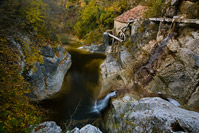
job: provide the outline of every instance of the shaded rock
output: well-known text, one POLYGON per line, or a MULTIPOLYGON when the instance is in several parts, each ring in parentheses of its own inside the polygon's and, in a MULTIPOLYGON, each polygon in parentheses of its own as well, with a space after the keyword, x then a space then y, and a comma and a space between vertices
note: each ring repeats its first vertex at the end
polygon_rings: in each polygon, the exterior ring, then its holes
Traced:
POLYGON ((113 108, 112 113, 109 114, 108 119, 106 123, 106 127, 107 131, 114 132, 150 132, 148 133, 155 132, 162 132, 160 131, 169 132, 199 132, 199 113, 191 111, 185 110, 175 106, 167 101, 157 97, 153 97, 155 98, 144 98, 137 102, 128 102, 127 100, 126 104, 122 104, 122 107, 118 106, 118 102, 113 102, 114 110, 113 108))
POLYGON ((167 8, 166 12, 166 16, 168 17, 172 17, 171 18, 176 15, 177 11, 177 10, 176 6, 172 6, 168 8, 167 8))
POLYGON ((46 57, 51 57, 51 58, 55 56, 54 51, 50 46, 43 46, 41 49, 42 55, 46 57))
POLYGON ((68 133, 80 133, 80 129, 76 127, 72 130, 70 131, 65 132, 68 133))
POLYGON ((45 122, 44 122, 35 127, 32 131, 32 133, 61 133, 62 131, 62 130, 59 126, 58 127, 54 121, 47 121, 45 122))
POLYGON ((188 105, 190 105, 194 107, 199 108, 199 103, 198 105, 199 101, 199 86, 196 90, 191 96, 188 102, 188 105))
POLYGON ((186 14, 191 6, 193 6, 194 3, 190 1, 183 1, 180 6, 180 12, 186 14))
POLYGON ((81 128, 82 129, 76 128, 70 131, 67 131, 67 133, 102 133, 99 128, 96 127, 91 125, 92 124, 87 124, 87 125, 81 128))

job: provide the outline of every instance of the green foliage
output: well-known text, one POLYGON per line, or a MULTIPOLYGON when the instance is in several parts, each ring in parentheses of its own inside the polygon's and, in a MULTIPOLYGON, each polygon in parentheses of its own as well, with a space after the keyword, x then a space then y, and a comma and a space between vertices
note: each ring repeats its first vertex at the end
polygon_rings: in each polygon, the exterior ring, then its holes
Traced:
POLYGON ((145 12, 145 16, 146 18, 155 17, 162 17, 162 13, 163 15, 162 10, 164 4, 164 0, 147 0, 146 3, 147 8, 148 6, 148 10, 149 11, 145 12))
POLYGON ((103 36, 102 35, 103 32, 101 28, 97 28, 99 29, 94 29, 94 30, 89 32, 89 33, 86 34, 84 43, 86 44, 90 44, 94 42, 98 44, 99 44, 102 39, 103 36))
POLYGON ((50 14, 52 15, 46 14, 50 12, 49 5, 49 3, 42 2, 45 0, 5 0, 1 3, 0 8, 1 15, 0 20, 0 29, 2 33, 5 32, 13 34, 12 32, 18 31, 19 32, 27 32, 27 34, 42 36, 51 40, 57 40, 56 36, 52 34, 54 34, 53 30, 56 29, 58 24, 56 24, 54 18, 53 19, 51 18, 57 16, 55 15, 50 14))
POLYGON ((82 10, 81 14, 80 19, 76 24, 74 27, 75 30, 77 35, 79 38, 83 38, 89 31, 94 30, 97 26, 96 20, 97 21, 99 17, 99 11, 98 7, 95 2, 95 0, 91 0, 84 10, 82 10))
POLYGON ((128 1, 124 0, 119 1, 119 0, 110 1, 102 0, 104 1, 90 0, 86 6, 84 7, 80 13, 80 18, 76 23, 74 27, 75 32, 78 37, 82 39, 85 39, 87 43, 91 43, 93 41, 96 43, 101 42, 99 41, 103 38, 100 37, 103 36, 98 34, 102 33, 101 34, 107 29, 109 29, 113 27, 114 18, 122 13, 129 8, 128 1))

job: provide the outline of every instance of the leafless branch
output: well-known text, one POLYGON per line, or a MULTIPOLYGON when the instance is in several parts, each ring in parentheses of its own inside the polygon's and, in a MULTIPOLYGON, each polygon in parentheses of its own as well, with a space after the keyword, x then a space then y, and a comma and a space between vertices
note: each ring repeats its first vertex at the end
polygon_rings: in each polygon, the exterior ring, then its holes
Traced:
POLYGON ((77 105, 74 109, 74 112, 72 114, 69 112, 70 117, 69 122, 65 122, 64 125, 67 130, 71 125, 73 121, 73 118, 77 111, 80 105, 81 101, 81 99, 80 99, 77 105))

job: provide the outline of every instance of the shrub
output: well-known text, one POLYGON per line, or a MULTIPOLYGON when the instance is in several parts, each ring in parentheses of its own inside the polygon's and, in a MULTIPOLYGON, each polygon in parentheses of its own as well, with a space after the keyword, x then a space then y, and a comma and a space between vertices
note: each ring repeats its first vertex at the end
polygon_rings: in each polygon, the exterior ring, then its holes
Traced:
POLYGON ((94 43, 98 44, 102 41, 103 37, 102 39, 103 35, 102 34, 103 32, 101 28, 97 28, 99 29, 96 29, 92 31, 91 31, 87 34, 86 34, 84 43, 86 44, 90 44, 96 42, 94 43))
POLYGON ((147 12, 145 12, 145 16, 146 18, 155 17, 162 17, 163 13, 162 14, 162 9, 164 5, 164 0, 147 0, 146 3, 146 5, 148 8, 147 12))

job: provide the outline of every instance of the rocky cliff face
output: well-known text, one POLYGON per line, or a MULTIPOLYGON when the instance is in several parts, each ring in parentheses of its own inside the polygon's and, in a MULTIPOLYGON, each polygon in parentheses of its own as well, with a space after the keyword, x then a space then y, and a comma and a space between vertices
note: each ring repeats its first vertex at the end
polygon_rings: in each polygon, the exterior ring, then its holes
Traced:
MULTIPOLYGON (((157 96, 156 94, 158 91, 162 92, 168 96, 173 98, 180 102, 186 108, 192 109, 198 111, 199 107, 198 103, 199 101, 199 49, 199 28, 197 24, 176 24, 174 29, 173 24, 169 23, 156 23, 148 21, 140 21, 141 24, 137 25, 136 23, 132 26, 136 32, 130 37, 131 43, 126 48, 126 52, 122 54, 123 48, 120 48, 119 56, 115 57, 111 54, 108 54, 106 59, 101 67, 102 72, 103 84, 103 88, 102 93, 112 90, 123 90, 127 89, 135 93, 140 97, 157 96)), ((173 0, 165 2, 170 6, 164 7, 165 13, 165 17, 173 17, 175 14, 182 18, 190 18, 190 14, 188 12, 194 5, 199 3, 193 1, 184 1, 173 0), (185 5, 187 2, 190 4, 186 6, 185 5)))
MULTIPOLYGON (((61 88, 64 77, 71 65, 71 55, 63 48, 59 45, 53 48, 49 45, 42 46, 40 47, 41 51, 41 55, 39 55, 43 58, 43 62, 38 62, 31 67, 27 70, 26 65, 27 67, 26 61, 26 57, 23 44, 20 43, 13 40, 12 41, 13 45, 15 46, 21 55, 21 60, 19 61, 22 69, 21 73, 25 78, 31 85, 31 91, 32 93, 27 95, 33 100, 40 100, 48 98, 58 92, 61 88)), ((31 42, 29 38, 27 37, 23 37, 23 39, 26 43, 29 53, 33 50, 30 46, 31 42)))

